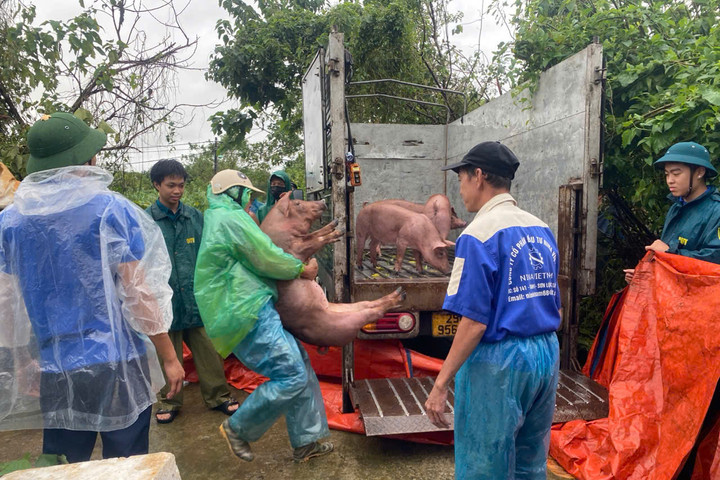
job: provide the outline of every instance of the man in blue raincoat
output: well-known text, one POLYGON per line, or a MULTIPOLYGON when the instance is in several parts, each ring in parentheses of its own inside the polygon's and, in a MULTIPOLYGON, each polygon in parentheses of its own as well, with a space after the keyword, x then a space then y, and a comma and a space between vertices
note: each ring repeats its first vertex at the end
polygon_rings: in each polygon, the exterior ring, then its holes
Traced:
POLYGON ((223 357, 232 352, 250 369, 269 378, 252 393, 220 428, 232 452, 242 460, 252 461, 254 457, 249 443, 256 441, 270 428, 281 415, 285 416, 295 462, 332 452, 332 442, 318 442, 329 434, 319 383, 304 348, 282 325, 274 304, 277 299, 276 281, 300 278, 314 279, 317 274, 317 262, 313 259, 307 265, 278 247, 260 229, 247 212, 252 191, 260 192, 242 172, 225 169, 214 176, 208 188, 209 209, 205 213, 203 236, 197 261, 195 276, 195 297, 209 337, 223 357))
POLYGON ((98 435, 102 438, 104 458, 148 454, 151 406, 164 382, 157 355, 164 361, 169 399, 180 390, 184 372, 166 332, 172 320, 170 277, 171 265, 160 229, 135 204, 108 189, 113 176, 95 165, 96 155, 106 143, 106 133, 92 129, 72 114, 56 112, 37 121, 28 131, 28 175, 17 190, 14 203, 0 213, 0 343, 7 353, 0 360, 0 429, 43 428, 43 454, 65 455, 69 462, 89 461, 98 435))
POLYGON ((472 148, 459 163, 447 166, 458 174, 460 193, 467 210, 478 214, 457 240, 455 260, 443 308, 462 317, 450 350, 426 403, 428 417, 437 427, 449 427, 444 411, 449 384, 455 376, 454 430, 456 479, 545 479, 547 455, 558 379, 559 353, 556 331, 560 324, 560 299, 558 285, 558 249, 552 231, 541 220, 518 208, 509 190, 519 162, 511 150, 498 142, 483 142, 472 148))

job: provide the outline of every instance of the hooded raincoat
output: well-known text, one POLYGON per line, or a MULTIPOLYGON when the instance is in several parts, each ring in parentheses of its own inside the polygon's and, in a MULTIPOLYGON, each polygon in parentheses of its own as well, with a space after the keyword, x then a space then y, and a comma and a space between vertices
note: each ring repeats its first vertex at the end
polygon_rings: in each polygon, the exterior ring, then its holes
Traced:
POLYGON ((99 168, 86 166, 73 166, 32 173, 19 185, 13 205, 0 212, 0 375, 0 430, 33 428, 108 431, 122 429, 132 424, 155 400, 155 394, 165 383, 154 347, 147 336, 167 332, 172 320, 171 290, 168 284, 171 265, 160 229, 144 212, 120 195, 107 190, 113 176, 99 168))
POLYGON ((282 170, 274 171, 268 180, 266 192, 267 196, 266 203, 258 209, 257 214, 259 222, 262 223, 266 216, 275 204, 276 200, 271 193, 271 183, 272 177, 277 177, 282 179, 285 184, 284 192, 288 192, 292 191, 292 186, 291 181, 287 173, 282 170))
POLYGON ((275 279, 286 280, 297 278, 303 269, 302 262, 273 244, 271 240, 257 225, 238 203, 225 194, 214 195, 208 186, 207 192, 209 207, 205 214, 203 235, 195 271, 195 297, 208 334, 219 353, 225 358, 253 327, 258 317, 258 313, 267 301, 278 299, 275 279))

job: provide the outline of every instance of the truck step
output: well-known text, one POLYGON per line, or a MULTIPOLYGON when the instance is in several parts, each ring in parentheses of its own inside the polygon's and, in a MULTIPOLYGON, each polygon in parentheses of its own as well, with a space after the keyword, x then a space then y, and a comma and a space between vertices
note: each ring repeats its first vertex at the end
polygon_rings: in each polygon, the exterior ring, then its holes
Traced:
POLYGON ((367 436, 387 435, 452 430, 454 415, 454 381, 450 386, 445 412, 452 427, 445 429, 437 428, 429 421, 425 411, 424 404, 434 384, 434 377, 416 377, 414 378, 392 378, 356 380, 350 387, 350 396, 354 405, 358 408, 363 419, 367 436))

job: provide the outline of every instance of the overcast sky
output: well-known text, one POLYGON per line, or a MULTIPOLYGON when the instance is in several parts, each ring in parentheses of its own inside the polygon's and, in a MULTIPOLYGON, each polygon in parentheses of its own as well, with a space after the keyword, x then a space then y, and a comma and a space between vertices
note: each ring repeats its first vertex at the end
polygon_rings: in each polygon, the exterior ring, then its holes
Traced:
MULTIPOLYGON (((180 156, 188 148, 181 144, 208 141, 212 139, 213 135, 207 118, 215 111, 231 108, 234 104, 226 99, 226 91, 219 85, 204 79, 209 57, 218 41, 214 28, 218 18, 228 18, 227 13, 218 6, 217 0, 175 0, 175 6, 188 5, 180 17, 181 24, 191 37, 198 36, 198 48, 191 61, 191 66, 198 70, 183 71, 179 73, 177 100, 180 103, 203 104, 213 102, 221 102, 219 106, 213 109, 203 108, 189 109, 183 113, 186 121, 192 120, 190 125, 177 132, 176 141, 179 145, 174 149, 174 153, 156 146, 164 143, 161 137, 143 139, 140 146, 144 152, 138 157, 144 162, 152 163, 152 160, 169 156, 180 156)), ((468 53, 473 51, 479 46, 489 58, 499 42, 511 39, 506 26, 495 24, 495 19, 486 13, 483 19, 483 9, 490 0, 451 0, 450 12, 463 12, 463 34, 451 36, 454 43, 468 53)), ((77 0, 29 0, 37 6, 38 21, 52 19, 61 21, 70 19, 82 11, 77 0)), ((250 133, 258 138, 261 133, 250 133)))

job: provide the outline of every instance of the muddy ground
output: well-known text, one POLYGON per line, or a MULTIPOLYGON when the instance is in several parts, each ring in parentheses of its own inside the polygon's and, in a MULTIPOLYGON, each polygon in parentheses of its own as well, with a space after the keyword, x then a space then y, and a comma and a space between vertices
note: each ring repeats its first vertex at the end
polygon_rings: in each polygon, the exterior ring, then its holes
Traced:
MULTIPOLYGON (((173 423, 159 426, 152 420, 150 434, 150 452, 168 451, 174 454, 183 480, 277 480, 290 479, 299 480, 362 479, 444 480, 453 478, 454 468, 453 448, 449 446, 427 445, 382 438, 372 438, 345 432, 331 431, 331 438, 337 450, 328 456, 314 459, 304 464, 292 463, 292 453, 283 420, 278 421, 262 439, 252 445, 257 458, 251 463, 245 463, 232 456, 217 429, 225 417, 222 413, 206 409, 202 403, 198 385, 192 384, 186 387, 184 408, 173 423)), ((19 431, 15 432, 0 432, 0 463, 19 458, 28 452, 33 458, 41 453, 42 431, 19 431)), ((572 477, 559 473, 549 473, 548 479, 567 479, 572 477)), ((92 458, 101 459, 100 439, 92 458)), ((236 390, 237 399, 244 399, 247 395, 236 390)))

